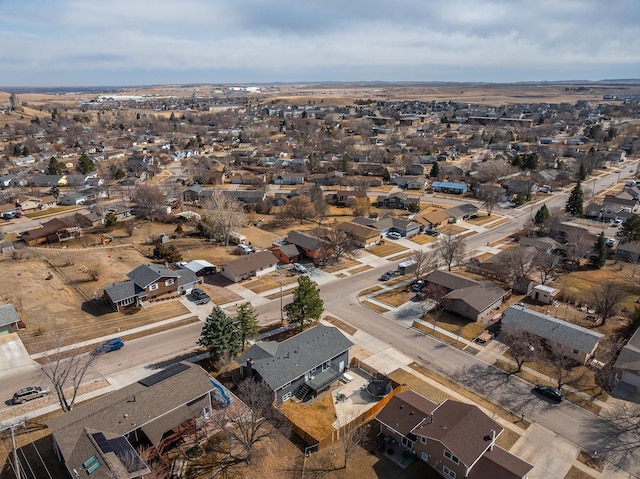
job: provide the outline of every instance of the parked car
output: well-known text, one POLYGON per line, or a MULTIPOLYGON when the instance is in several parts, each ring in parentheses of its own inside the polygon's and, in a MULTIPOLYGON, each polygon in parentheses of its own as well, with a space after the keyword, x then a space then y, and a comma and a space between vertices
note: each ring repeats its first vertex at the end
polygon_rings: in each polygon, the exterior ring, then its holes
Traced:
POLYGON ((396 232, 391 232, 387 233, 387 238, 394 240, 398 240, 402 238, 401 234, 396 232))
POLYGON ((396 271, 388 271, 384 273, 380 278, 381 281, 387 281, 394 277, 400 276, 398 275, 400 274, 396 271))
POLYGON ((193 288, 191 291, 191 295, 194 299, 195 304, 205 304, 209 303, 211 298, 210 297, 205 291, 199 288, 193 288))
POLYGON ((244 244, 238 244, 237 247, 237 251, 241 254, 250 254, 254 252, 255 251, 250 245, 244 244))
POLYGON ((428 229, 424 231, 425 234, 436 237, 440 235, 441 233, 437 231, 433 230, 430 230, 428 229))
POLYGON ((611 227, 616 227, 620 226, 623 222, 623 220, 619 219, 615 219, 611 221, 611 227))
POLYGON ((563 400, 564 395, 559 389, 549 386, 541 384, 537 384, 534 389, 538 393, 559 402, 563 400))
POLYGON ((421 290, 425 287, 425 283, 423 280, 419 280, 415 282, 411 287, 412 292, 416 292, 417 293, 423 291, 421 290))
POLYGON ((102 354, 114 351, 121 349, 125 345, 121 338, 113 338, 101 344, 94 349, 93 354, 102 354))
POLYGON ((299 263, 293 263, 293 267, 297 272, 301 273, 305 273, 307 272, 307 268, 303 265, 299 263))
POLYGON ((37 386, 31 386, 19 390, 14 393, 12 400, 13 404, 21 404, 28 401, 42 397, 46 396, 51 392, 43 387, 37 386))

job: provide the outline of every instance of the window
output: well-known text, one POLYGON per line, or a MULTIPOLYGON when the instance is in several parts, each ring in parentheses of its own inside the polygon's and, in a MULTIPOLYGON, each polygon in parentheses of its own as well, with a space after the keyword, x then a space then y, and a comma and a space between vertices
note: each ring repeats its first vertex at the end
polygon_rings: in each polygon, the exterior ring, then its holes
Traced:
POLYGON ((444 456, 456 464, 459 464, 459 459, 451 453, 449 451, 445 450, 444 452, 444 456))
POLYGON ((154 291, 158 289, 158 284, 154 283, 149 286, 149 291, 154 291))
POLYGON ((331 360, 329 360, 325 362, 323 366, 323 370, 329 369, 331 364, 331 360))
POLYGON ((135 301, 135 297, 129 297, 131 298, 127 298, 120 302, 122 306, 127 306, 133 304, 135 301))
POLYGON ((424 462, 428 462, 429 457, 427 453, 426 452, 422 452, 421 457, 421 458, 424 462))
POLYGON ((412 450, 414 442, 407 438, 403 436, 401 441, 402 445, 412 450))
POLYGON ((445 466, 443 466, 443 472, 449 476, 454 479, 456 478, 456 473, 452 470, 445 466))
POLYGON ((292 392, 290 391, 286 393, 282 396, 282 402, 284 402, 288 400, 292 397, 292 392))
POLYGON ((170 286, 174 284, 175 280, 174 278, 170 278, 165 281, 165 286, 170 286))
POLYGON ((422 436, 421 439, 421 443, 423 444, 427 444, 427 438, 424 436, 422 436))

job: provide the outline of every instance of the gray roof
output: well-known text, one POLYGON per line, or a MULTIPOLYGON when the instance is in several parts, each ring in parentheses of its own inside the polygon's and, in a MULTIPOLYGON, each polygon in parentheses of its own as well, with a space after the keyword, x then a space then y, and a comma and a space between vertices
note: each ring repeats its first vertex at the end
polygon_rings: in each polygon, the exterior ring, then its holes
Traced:
POLYGON ((295 231, 290 231, 285 239, 288 243, 296 245, 301 247, 309 251, 313 251, 320 248, 322 244, 321 240, 315 236, 303 232, 295 231))
POLYGON ((192 271, 190 272, 196 273, 201 270, 205 268, 214 268, 216 266, 205 260, 193 260, 181 266, 182 269, 186 269, 192 271))
POLYGON ((158 443, 162 436, 157 434, 158 430, 169 431, 184 421, 184 414, 189 410, 194 418, 199 412, 188 406, 196 400, 212 392, 215 388, 207 372, 200 367, 189 363, 180 363, 187 367, 151 385, 145 385, 143 380, 97 398, 63 415, 58 416, 47 423, 67 463, 73 467, 78 465, 68 463, 78 444, 87 433, 87 429, 103 432, 108 437, 122 436, 139 428, 143 429, 154 444, 158 443))
POLYGON ((137 286, 133 280, 128 280, 121 282, 112 284, 112 285, 102 288, 103 290, 109 297, 113 303, 117 303, 141 294, 145 292, 141 287, 137 286))
POLYGON ((599 341, 605 335, 590 330, 521 306, 512 305, 504 311, 502 322, 505 328, 528 332, 545 339, 564 345, 582 352, 588 354, 592 353, 599 341))
POLYGON ((467 204, 458 205, 447 209, 446 211, 453 217, 461 217, 463 216, 477 214, 479 208, 471 203, 465 203, 467 204))
POLYGON ((16 323, 20 320, 13 304, 8 304, 0 306, 0 326, 5 326, 10 325, 16 323))
POLYGON ((460 300, 476 311, 481 312, 485 310, 508 293, 490 281, 486 281, 479 284, 460 288, 453 291, 446 295, 446 299, 456 300, 460 300))
POLYGON ((244 364, 250 358, 253 362, 252 367, 274 391, 303 375, 307 372, 350 349, 354 345, 337 328, 323 325, 318 325, 310 329, 279 343, 273 341, 255 344, 241 355, 238 359, 239 364, 244 364))
POLYGON ((278 263, 278 259, 273 255, 271 251, 262 251, 254 253, 243 255, 223 266, 237 277, 266 268, 270 267, 278 263))
POLYGON ((435 270, 428 275, 427 275, 425 279, 428 283, 432 283, 443 287, 450 290, 454 290, 480 284, 477 281, 451 272, 439 270, 435 270))
POLYGON ((627 343, 622 349, 615 363, 615 367, 619 369, 628 371, 640 376, 640 329, 637 329, 627 343))
POLYGON ((131 279, 140 287, 144 288, 164 277, 173 278, 178 278, 181 276, 176 272, 168 269, 163 266, 155 264, 149 264, 145 265, 141 265, 126 275, 131 279))

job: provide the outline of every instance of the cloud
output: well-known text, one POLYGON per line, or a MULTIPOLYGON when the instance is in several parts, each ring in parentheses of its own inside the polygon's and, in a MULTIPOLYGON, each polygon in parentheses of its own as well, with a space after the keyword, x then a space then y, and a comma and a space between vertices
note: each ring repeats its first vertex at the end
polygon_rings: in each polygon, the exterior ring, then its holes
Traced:
POLYGON ((160 83, 187 73, 209 81, 270 81, 358 80, 491 81, 621 78, 640 75, 640 41, 635 23, 640 16, 640 2, 622 0, 615 2, 564 0, 560 2, 549 0, 459 0, 455 2, 420 0, 364 0, 308 2, 289 0, 153 0, 90 2, 82 0, 0 0, 0 85, 37 85, 50 79, 76 85, 75 78, 95 84, 160 83))

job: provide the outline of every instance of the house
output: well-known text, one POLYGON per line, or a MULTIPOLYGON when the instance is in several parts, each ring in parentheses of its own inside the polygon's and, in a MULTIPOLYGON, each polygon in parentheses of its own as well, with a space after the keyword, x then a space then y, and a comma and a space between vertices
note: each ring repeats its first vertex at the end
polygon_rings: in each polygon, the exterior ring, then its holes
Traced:
POLYGON ((556 353, 571 358, 584 365, 593 355, 603 335, 577 325, 569 323, 522 306, 512 305, 504 311, 502 319, 503 328, 508 331, 531 333, 538 337, 550 348, 556 353))
POLYGON ((506 181, 503 186, 505 186, 508 194, 517 195, 519 194, 524 195, 530 195, 534 193, 538 190, 538 184, 531 179, 521 179, 513 178, 506 181))
POLYGON ((303 252, 299 247, 294 244, 274 244, 271 249, 272 254, 282 263, 289 264, 299 262, 302 257, 303 252))
POLYGON ((299 400, 314 396, 328 388, 341 377, 349 363, 349 351, 353 344, 336 327, 318 325, 279 343, 274 341, 258 342, 245 351, 237 360, 241 367, 242 378, 257 377, 265 381, 273 391, 276 403, 280 404, 295 396, 299 400))
POLYGON ((8 174, 10 175, 6 175, 0 176, 0 188, 2 189, 6 189, 16 185, 18 180, 16 176, 12 174, 8 174))
POLYGON ((483 281, 478 284, 456 289, 448 293, 444 298, 444 305, 446 310, 473 321, 485 321, 490 319, 494 315, 494 311, 502 305, 504 299, 509 293, 490 281, 483 281))
POLYGON ((622 349, 619 354, 614 364, 614 366, 621 383, 635 387, 640 389, 640 329, 637 329, 622 349))
POLYGON ((190 269, 183 269, 174 271, 157 264, 147 264, 138 267, 127 274, 128 280, 102 288, 104 299, 118 312, 128 308, 141 306, 142 301, 156 298, 160 296, 175 294, 186 294, 200 281, 190 269))
POLYGON ((273 182, 277 185, 297 185, 304 184, 305 174, 301 173, 284 173, 277 175, 273 182))
POLYGON ((476 406, 449 399, 438 405, 411 390, 407 390, 392 397, 375 418, 379 426, 380 435, 384 435, 387 453, 400 455, 404 452, 421 459, 446 478, 490 479, 524 479, 533 467, 496 445, 496 440, 504 430, 499 424, 490 418, 476 406))
POLYGON ((219 273, 224 277, 234 282, 238 282, 253 277, 259 277, 275 271, 279 259, 273 255, 271 251, 262 251, 242 256, 222 266, 219 273))
POLYGON ((420 233, 420 224, 414 221, 402 218, 394 217, 386 217, 380 220, 362 217, 356 217, 351 221, 354 223, 370 227, 376 229, 381 233, 395 232, 399 233, 402 237, 410 237, 420 233))
POLYGON ((538 285, 533 287, 533 288, 529 295, 531 298, 544 304, 553 304, 555 298, 560 292, 560 290, 544 285, 538 285))
POLYGON ((448 291, 450 291, 480 284, 474 280, 455 273, 435 269, 425 277, 425 282, 428 284, 433 284, 442 287, 448 291))
POLYGON ((465 220, 477 217, 479 208, 473 204, 469 203, 459 205, 449 208, 446 210, 449 215, 449 221, 453 222, 463 220, 465 220))
POLYGON ((353 243, 358 247, 365 248, 379 244, 381 237, 380 231, 377 229, 351 222, 345 222, 336 226, 337 229, 343 232, 352 239, 353 243))
POLYGON ((41 199, 29 196, 21 195, 16 199, 16 206, 22 210, 23 212, 36 210, 40 209, 42 202, 41 204, 41 199))
POLYGON ((564 249, 563 245, 552 238, 548 237, 523 237, 518 241, 519 245, 527 247, 533 247, 537 249, 540 253, 551 254, 555 251, 564 249))
POLYGON ((21 237, 24 242, 30 246, 34 246, 45 243, 55 243, 72 239, 81 236, 81 228, 68 219, 64 218, 55 218, 44 223, 38 228, 21 233, 21 237))
POLYGON ((378 196, 376 200, 376 206, 380 208, 401 209, 409 209, 413 207, 419 207, 420 203, 420 197, 412 197, 404 193, 390 193, 392 194, 378 196))
POLYGON ((640 259, 640 243, 632 242, 619 243, 616 249, 615 253, 615 257, 631 263, 637 263, 640 259))
POLYGON ((81 205, 86 203, 89 201, 89 197, 87 194, 80 192, 68 192, 58 198, 58 203, 61 205, 81 205))
POLYGON ((57 198, 52 195, 47 195, 40 198, 40 209, 46 209, 54 207, 57 205, 57 198))
POLYGON ((66 175, 36 175, 29 179, 29 185, 33 186, 42 187, 66 186, 66 175))
POLYGON ((6 304, 0 306, 0 336, 6 335, 15 332, 19 329, 18 325, 20 321, 19 317, 15 308, 13 304, 6 304))
POLYGON ((47 422, 52 434, 54 451, 72 478, 119 479, 132 479, 141 477, 151 472, 137 451, 144 448, 153 447, 161 453, 167 445, 180 441, 184 428, 200 427, 207 422, 214 409, 220 409, 225 406, 237 407, 236 400, 231 406, 231 395, 203 369, 195 364, 180 362, 122 388, 101 396, 47 422))
POLYGON ((0 254, 5 254, 14 253, 12 252, 16 250, 15 245, 13 241, 0 241, 0 254))
POLYGON ((1 204, 0 207, 0 216, 4 219, 12 219, 18 216, 18 209, 15 205, 15 203, 11 203, 7 204, 1 204))
POLYGON ((205 188, 197 184, 195 184, 188 187, 182 191, 182 197, 184 202, 192 202, 201 200, 201 195, 205 188))
POLYGON ((320 259, 324 242, 321 238, 310 233, 297 231, 293 230, 288 233, 284 240, 285 244, 291 244, 297 246, 298 250, 302 252, 302 256, 313 261, 316 264, 320 259))
POLYGON ((450 216, 447 210, 441 209, 433 209, 433 210, 419 216, 414 219, 418 222, 423 226, 425 230, 434 230, 439 227, 447 223, 450 216))
POLYGON ((351 206, 355 203, 358 198, 363 198, 368 199, 367 191, 353 190, 338 190, 335 195, 335 201, 336 205, 341 206, 351 206))
POLYGON ((266 193, 264 189, 257 190, 224 190, 220 193, 223 195, 245 204, 254 204, 259 203, 266 198, 266 193))
POLYGON ((437 181, 433 181, 430 187, 436 192, 456 194, 466 194, 468 188, 466 184, 462 183, 446 182, 437 181))

